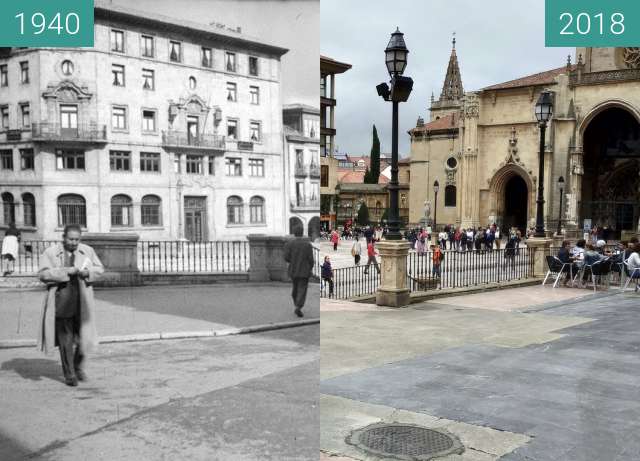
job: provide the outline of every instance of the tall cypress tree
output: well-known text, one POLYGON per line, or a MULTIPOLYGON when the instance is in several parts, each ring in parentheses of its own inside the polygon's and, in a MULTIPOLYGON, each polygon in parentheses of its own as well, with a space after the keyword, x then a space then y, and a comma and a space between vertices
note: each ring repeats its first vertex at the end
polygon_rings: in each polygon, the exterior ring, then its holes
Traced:
POLYGON ((375 125, 373 125, 373 138, 371 151, 370 156, 370 167, 368 172, 365 176, 364 182, 371 184, 377 184, 379 179, 380 171, 380 142, 378 137, 377 130, 375 125))

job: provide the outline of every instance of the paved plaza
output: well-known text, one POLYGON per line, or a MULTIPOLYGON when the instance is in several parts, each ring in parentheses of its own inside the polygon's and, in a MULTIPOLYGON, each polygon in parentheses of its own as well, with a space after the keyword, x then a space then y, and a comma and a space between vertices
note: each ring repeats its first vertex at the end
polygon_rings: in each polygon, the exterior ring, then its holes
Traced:
POLYGON ((534 286, 434 300, 402 309, 386 309, 345 301, 323 300, 321 334, 321 460, 376 460, 344 441, 351 431, 378 422, 403 422, 444 429, 458 436, 465 446, 464 454, 441 458, 449 460, 500 461, 606 461, 640 459, 640 404, 640 362, 637 326, 640 320, 640 296, 632 292, 622 293, 617 290, 593 294, 586 290, 534 286))

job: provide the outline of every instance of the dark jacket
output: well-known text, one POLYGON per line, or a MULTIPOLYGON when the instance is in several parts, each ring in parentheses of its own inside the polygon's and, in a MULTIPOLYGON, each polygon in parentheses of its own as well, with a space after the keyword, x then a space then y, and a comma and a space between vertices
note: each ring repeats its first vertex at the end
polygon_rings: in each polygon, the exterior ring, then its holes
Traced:
POLYGON ((331 265, 331 263, 327 261, 325 262, 324 262, 322 266, 321 275, 323 279, 332 279, 333 277, 333 273, 331 265))
POLYGON ((285 243, 284 250, 284 260, 289 263, 288 272, 289 277, 294 278, 309 278, 311 277, 314 264, 313 248, 309 239, 305 237, 297 237, 285 243))
POLYGON ((570 261, 569 257, 570 257, 568 249, 563 247, 562 249, 561 247, 557 255, 558 259, 564 263, 570 263, 570 261))

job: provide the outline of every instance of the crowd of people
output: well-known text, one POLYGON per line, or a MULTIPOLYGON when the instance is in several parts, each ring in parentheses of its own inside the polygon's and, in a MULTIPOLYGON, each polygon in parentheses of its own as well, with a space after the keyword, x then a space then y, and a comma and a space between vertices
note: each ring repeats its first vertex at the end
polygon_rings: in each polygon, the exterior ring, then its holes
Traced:
MULTIPOLYGON (((512 228, 504 235, 495 223, 484 228, 482 227, 461 228, 450 225, 445 226, 437 235, 437 242, 441 250, 453 250, 463 252, 468 251, 479 250, 491 251, 494 249, 501 249, 503 242, 505 247, 518 248, 522 239, 522 235, 519 229, 512 228)), ((405 231, 405 237, 411 244, 418 254, 422 254, 427 251, 427 242, 431 241, 432 235, 424 228, 413 228, 405 231)))

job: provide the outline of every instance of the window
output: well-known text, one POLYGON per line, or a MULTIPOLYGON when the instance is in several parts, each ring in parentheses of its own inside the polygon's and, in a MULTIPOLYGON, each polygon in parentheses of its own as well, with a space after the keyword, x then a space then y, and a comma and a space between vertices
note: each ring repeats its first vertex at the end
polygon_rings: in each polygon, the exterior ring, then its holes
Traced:
POLYGON ((186 172, 192 174, 203 174, 202 163, 202 157, 195 155, 186 155, 186 172))
POLYGON ((34 153, 33 149, 20 149, 21 170, 34 170, 34 153))
POLYGON ((454 169, 457 167, 457 163, 458 163, 455 157, 451 157, 449 158, 448 158, 446 163, 449 168, 454 169))
POLYGON ((237 128, 237 124, 238 124, 237 120, 228 120, 227 123, 227 137, 233 140, 236 140, 238 136, 237 128))
POLYGON ((296 174, 300 171, 304 171, 304 150, 302 149, 295 149, 296 157, 296 162, 295 166, 296 170, 296 174))
POLYGON ((155 50, 154 37, 145 35, 142 35, 141 37, 142 57, 148 57, 153 58, 154 56, 155 50))
POLYGON ((212 52, 211 48, 202 47, 202 66, 204 67, 211 68, 212 66, 212 52))
POLYGON ((78 107, 75 105, 60 105, 60 114, 61 128, 66 130, 67 129, 77 129, 78 125, 78 107))
POLYGON ((3 210, 3 222, 6 226, 11 223, 15 223, 15 204, 13 194, 6 192, 1 195, 2 200, 3 210))
POLYGON ((177 62, 181 62, 182 58, 181 51, 181 43, 177 41, 170 41, 170 50, 169 54, 170 58, 170 61, 177 62))
POLYGON ((152 91, 155 90, 155 74, 154 70, 148 69, 142 69, 143 85, 143 89, 152 91))
POLYGON ((1 169, 4 170, 13 170, 13 150, 9 149, 7 150, 0 150, 0 155, 1 169))
POLYGON ((118 227, 129 227, 133 225, 132 214, 132 201, 130 197, 126 195, 114 195, 111 200, 111 226, 118 227))
POLYGON ((191 90, 195 90, 197 86, 197 81, 195 77, 191 76, 190 78, 189 76, 189 87, 191 90))
POLYGON ((85 200, 82 196, 74 194, 68 194, 66 195, 62 195, 58 197, 58 226, 63 227, 70 224, 76 224, 86 228, 86 207, 85 200))
POLYGON ((258 58, 256 57, 250 56, 249 59, 249 74, 253 76, 257 76, 258 74, 258 58))
POLYGON ((208 159, 208 174, 210 175, 214 175, 215 173, 215 157, 213 156, 209 156, 208 159))
POLYGON ((296 182, 296 202, 297 206, 304 206, 305 198, 305 186, 304 182, 298 181, 300 182, 296 182))
POLYGON ((22 61, 24 62, 20 62, 21 76, 21 84, 25 84, 29 83, 29 62, 27 61, 22 61))
POLYGON ((242 166, 240 158, 226 158, 226 176, 242 176, 242 166))
POLYGON ((9 110, 8 106, 4 106, 0 108, 0 114, 2 126, 2 129, 5 130, 9 129, 9 110))
POLYGON ((264 177, 264 160, 262 159, 249 159, 250 176, 260 177, 264 177))
POLYGON ((226 71, 229 72, 236 72, 236 57, 235 53, 227 52, 225 53, 226 71))
POLYGON ((143 110, 142 112, 143 118, 143 126, 142 128, 144 132, 156 132, 156 111, 152 110, 143 110))
POLYGON ((21 115, 21 120, 22 128, 30 128, 31 124, 30 119, 30 106, 27 102, 26 104, 22 104, 20 105, 21 115))
POLYGON ((74 66, 72 62, 68 60, 62 61, 61 68, 63 75, 68 76, 72 75, 74 71, 74 66))
POLYGON ((260 224, 265 223, 264 206, 264 198, 257 196, 255 196, 250 199, 250 223, 255 224, 260 224))
POLYGON ((230 196, 227 201, 227 210, 228 224, 242 224, 244 220, 243 219, 243 202, 241 198, 237 196, 230 196))
POLYGON ((456 205, 456 186, 452 185, 449 185, 445 187, 445 201, 444 206, 447 207, 455 207, 456 205))
POLYGON ((237 100, 237 85, 234 83, 228 82, 227 85, 227 100, 229 101, 236 102, 237 100))
POLYGON ((181 173, 181 158, 179 154, 174 154, 174 172, 177 173, 181 173))
POLYGON ((84 151, 76 150, 66 150, 58 149, 56 152, 56 165, 57 169, 61 170, 65 169, 76 170, 85 170, 85 164, 84 151))
POLYGON ((250 86, 250 100, 251 104, 258 105, 259 105, 259 87, 255 86, 250 86))
POLYGON ((311 195, 310 200, 313 206, 318 204, 319 196, 319 185, 316 181, 315 183, 311 183, 311 195))
POLYGON ((0 66, 0 86, 4 87, 8 86, 8 66, 7 64, 3 64, 1 65, 0 66))
POLYGON ((131 163, 130 161, 131 157, 131 152, 127 151, 110 151, 110 167, 111 171, 131 171, 131 163))
POLYGON ((160 213, 161 207, 161 200, 158 196, 152 195, 147 195, 142 198, 141 205, 141 226, 157 226, 161 225, 160 213))
POLYGON ((160 153, 156 153, 140 152, 140 172, 160 172, 160 153))
POLYGON ((258 142, 261 140, 261 129, 260 122, 250 122, 250 137, 251 141, 258 142))
POLYGON ((127 128, 126 111, 126 107, 113 107, 112 112, 112 129, 117 130, 126 130, 127 128))
POLYGON ((34 196, 30 193, 25 193, 22 195, 23 213, 23 222, 25 226, 30 227, 36 227, 35 200, 34 196))
POLYGON ((328 187, 329 185, 329 169, 328 165, 321 165, 321 187, 328 187))
POLYGON ((120 65, 114 64, 112 65, 113 85, 116 86, 125 86, 125 69, 124 65, 120 65))
POLYGON ((124 53, 125 48, 124 47, 124 32, 119 30, 115 30, 111 29, 111 51, 115 52, 124 53))

